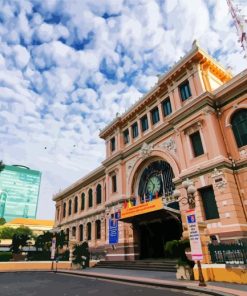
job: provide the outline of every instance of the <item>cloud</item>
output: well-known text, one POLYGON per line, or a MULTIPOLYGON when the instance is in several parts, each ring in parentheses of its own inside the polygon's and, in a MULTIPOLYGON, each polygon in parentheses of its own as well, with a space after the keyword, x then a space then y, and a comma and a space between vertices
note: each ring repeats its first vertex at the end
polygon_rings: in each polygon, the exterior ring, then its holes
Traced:
POLYGON ((190 49, 194 39, 198 39, 200 44, 226 67, 231 66, 235 74, 247 67, 243 57, 234 26, 225 1, 205 0, 180 0, 169 0, 165 1, 151 0, 124 1, 120 0, 85 1, 77 0, 70 1, 62 0, 27 0, 22 2, 15 0, 5 0, 1 6, 0 21, 0 127, 1 143, 0 152, 5 163, 10 164, 20 163, 42 171, 42 182, 38 216, 42 218, 52 218, 55 210, 51 199, 53 194, 80 178, 98 165, 105 157, 105 146, 103 140, 98 138, 98 132, 118 114, 124 112, 157 82, 157 75, 162 74, 190 49))

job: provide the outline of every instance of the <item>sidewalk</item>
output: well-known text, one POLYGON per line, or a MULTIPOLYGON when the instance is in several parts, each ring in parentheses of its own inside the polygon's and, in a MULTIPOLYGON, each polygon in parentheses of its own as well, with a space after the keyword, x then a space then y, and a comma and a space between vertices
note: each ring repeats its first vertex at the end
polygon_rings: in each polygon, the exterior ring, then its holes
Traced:
POLYGON ((234 284, 219 282, 207 282, 207 287, 199 287, 198 282, 194 281, 186 281, 176 280, 175 273, 167 272, 160 272, 133 270, 116 269, 100 268, 91 268, 84 270, 58 270, 59 273, 63 273, 79 275, 84 276, 95 277, 105 279, 109 279, 132 283, 145 284, 164 287, 180 289, 191 291, 201 292, 205 292, 212 295, 234 295, 243 296, 247 295, 247 285, 234 284))

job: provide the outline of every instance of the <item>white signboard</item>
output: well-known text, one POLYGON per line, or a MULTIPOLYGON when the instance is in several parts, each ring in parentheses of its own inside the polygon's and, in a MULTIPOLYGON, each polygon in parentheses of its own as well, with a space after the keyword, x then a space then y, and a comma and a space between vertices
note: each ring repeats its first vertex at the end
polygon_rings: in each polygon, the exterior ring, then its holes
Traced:
POLYGON ((195 211, 196 210, 193 209, 186 211, 186 219, 188 227, 190 243, 191 248, 192 260, 196 261, 204 259, 203 258, 202 249, 201 244, 200 235, 196 218, 195 211))
POLYGON ((54 236, 52 239, 51 254, 51 258, 53 261, 55 257, 56 247, 56 239, 54 236))

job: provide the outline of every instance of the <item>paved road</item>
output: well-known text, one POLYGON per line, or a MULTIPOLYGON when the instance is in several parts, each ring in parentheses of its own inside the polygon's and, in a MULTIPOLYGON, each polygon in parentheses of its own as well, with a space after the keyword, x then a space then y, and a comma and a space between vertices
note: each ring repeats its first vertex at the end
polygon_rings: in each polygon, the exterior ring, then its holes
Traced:
POLYGON ((189 291, 185 292, 173 289, 152 288, 144 286, 138 285, 122 284, 104 280, 90 279, 75 276, 41 272, 17 272, 15 273, 0 273, 0 295, 3 296, 83 296, 87 295, 94 296, 167 296, 190 295, 207 295, 202 293, 197 293, 189 291))

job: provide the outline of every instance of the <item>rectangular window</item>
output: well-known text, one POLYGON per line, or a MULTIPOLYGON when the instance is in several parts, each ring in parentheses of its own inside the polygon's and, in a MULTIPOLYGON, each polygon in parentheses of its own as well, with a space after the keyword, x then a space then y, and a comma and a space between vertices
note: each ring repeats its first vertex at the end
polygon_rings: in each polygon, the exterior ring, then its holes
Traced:
POLYGON ((191 142, 194 155, 194 157, 200 156, 200 155, 204 154, 204 152, 201 139, 200 134, 200 132, 198 131, 190 135, 190 138, 191 142))
POLYGON ((116 147, 116 143, 115 138, 114 136, 110 141, 111 145, 111 151, 115 151, 116 147))
POLYGON ((117 177, 118 176, 114 175, 112 177, 112 192, 117 192, 117 177))
POLYGON ((156 107, 152 110, 151 111, 152 123, 155 124, 158 122, 159 122, 160 118, 159 115, 159 111, 158 107, 156 107))
POLYGON ((132 126, 132 134, 133 138, 139 137, 138 136, 138 126, 136 121, 132 126))
POLYGON ((125 129, 127 130, 124 130, 123 134, 124 144, 125 144, 129 143, 129 139, 130 141, 129 136, 129 129, 125 129))
POLYGON ((166 99, 162 102, 163 113, 165 117, 166 116, 167 116, 172 113, 172 109, 170 99, 168 98, 166 99))
POLYGON ((189 84, 189 81, 186 81, 180 85, 179 88, 180 96, 182 101, 184 101, 191 97, 191 92, 189 84))
POLYGON ((141 120, 141 124, 142 130, 143 132, 147 130, 148 130, 149 126, 148 125, 148 120, 147 115, 146 115, 142 117, 141 120))
POLYGON ((214 191, 212 186, 211 186, 199 190, 201 196, 204 209, 205 217, 206 220, 215 219, 219 218, 219 214, 217 204, 215 198, 214 191))

